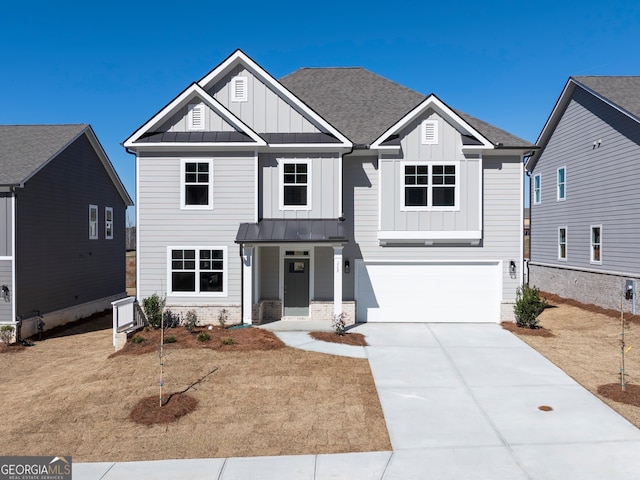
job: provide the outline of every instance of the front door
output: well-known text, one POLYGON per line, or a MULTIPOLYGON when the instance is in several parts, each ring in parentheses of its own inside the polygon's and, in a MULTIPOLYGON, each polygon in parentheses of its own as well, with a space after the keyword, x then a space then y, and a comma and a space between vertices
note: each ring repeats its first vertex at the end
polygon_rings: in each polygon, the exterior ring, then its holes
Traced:
POLYGON ((284 316, 309 316, 309 259, 284 259, 284 316))

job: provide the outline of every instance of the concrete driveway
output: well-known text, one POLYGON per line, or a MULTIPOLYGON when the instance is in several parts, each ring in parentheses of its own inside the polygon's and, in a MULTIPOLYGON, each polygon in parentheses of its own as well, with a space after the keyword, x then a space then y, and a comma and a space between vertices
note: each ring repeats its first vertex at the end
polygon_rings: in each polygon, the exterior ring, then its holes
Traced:
POLYGON ((113 463, 75 464, 73 471, 74 479, 168 478, 245 479, 412 479, 569 480, 629 479, 637 477, 640 470, 640 431, 518 338, 495 324, 360 324, 352 330, 366 335, 369 347, 349 347, 312 340, 304 331, 283 331, 277 333, 287 344, 303 349, 368 358, 371 366, 394 451, 345 454, 113 463), (541 411, 539 406, 550 406, 552 411, 541 411))

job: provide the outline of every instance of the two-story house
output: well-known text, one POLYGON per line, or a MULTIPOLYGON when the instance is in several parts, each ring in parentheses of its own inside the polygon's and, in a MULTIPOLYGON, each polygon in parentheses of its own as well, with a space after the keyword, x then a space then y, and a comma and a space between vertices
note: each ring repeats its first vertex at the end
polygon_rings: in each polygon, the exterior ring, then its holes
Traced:
POLYGON ((640 76, 580 76, 569 78, 537 141, 540 148, 526 164, 531 178, 531 261, 529 265, 529 282, 546 292, 611 309, 628 311, 633 305, 625 298, 628 279, 633 290, 640 275, 640 253, 637 247, 640 234, 640 211, 635 204, 640 178, 638 163, 640 156, 640 76))
POLYGON ((346 313, 350 321, 367 322, 494 322, 511 317, 516 288, 521 284, 523 173, 523 158, 536 146, 452 108, 434 95, 424 96, 361 68, 300 69, 278 81, 239 49, 196 83, 190 85, 126 140, 123 145, 136 155, 137 182, 138 296, 163 295, 174 312, 196 309, 202 322, 215 322, 223 308, 231 320, 248 324, 280 319, 332 319, 335 314, 346 313))
POLYGON ((0 125, 0 324, 17 325, 17 320, 21 320, 21 336, 25 338, 38 332, 38 321, 42 319, 46 330, 111 308, 111 301, 126 296, 125 279, 125 211, 133 203, 91 127, 85 124, 72 125, 0 125))

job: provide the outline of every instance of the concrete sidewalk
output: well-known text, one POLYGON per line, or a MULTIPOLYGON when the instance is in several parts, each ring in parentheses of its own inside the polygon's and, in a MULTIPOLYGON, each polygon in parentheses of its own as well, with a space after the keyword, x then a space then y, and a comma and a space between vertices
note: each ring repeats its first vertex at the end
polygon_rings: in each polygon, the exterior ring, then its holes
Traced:
POLYGON ((394 451, 344 454, 77 464, 73 466, 73 479, 173 479, 177 478, 229 480, 242 479, 404 479, 471 479, 510 480, 627 479, 637 477, 640 471, 640 431, 515 336, 494 324, 362 324, 351 330, 366 335, 369 347, 351 347, 312 340, 305 332, 287 331, 277 333, 288 344, 297 348, 369 359, 394 451), (549 413, 538 409, 542 405, 553 407, 549 413))

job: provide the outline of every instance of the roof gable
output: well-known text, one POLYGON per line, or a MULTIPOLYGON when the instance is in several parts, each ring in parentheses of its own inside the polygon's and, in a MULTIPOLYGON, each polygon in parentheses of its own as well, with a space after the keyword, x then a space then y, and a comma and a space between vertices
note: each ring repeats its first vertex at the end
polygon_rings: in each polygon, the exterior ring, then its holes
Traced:
POLYGON ((212 97, 197 84, 193 83, 134 133, 124 143, 125 147, 134 149, 141 146, 178 147, 195 144, 225 147, 246 146, 263 146, 267 143, 248 126, 212 97), (180 131, 173 131, 172 126, 176 124, 177 120, 186 116, 186 108, 193 103, 203 103, 206 108, 205 114, 216 120, 214 129, 191 131, 184 129, 180 131))
MULTIPOLYGON (((258 133, 274 134, 319 133, 331 136, 338 140, 338 146, 350 148, 351 144, 348 138, 344 136, 342 132, 302 101, 255 62, 240 50, 236 50, 233 54, 199 81, 198 85, 215 96, 217 95, 220 101, 227 101, 229 97, 228 92, 230 79, 237 73, 246 72, 254 83, 256 88, 260 85, 264 85, 264 91, 266 95, 272 94, 270 100, 276 108, 270 108, 276 110, 284 105, 288 107, 300 117, 295 120, 299 125, 292 130, 288 124, 286 131, 269 125, 268 122, 259 125, 256 119, 249 120, 249 115, 245 116, 240 104, 233 105, 229 104, 227 108, 231 109, 253 126, 258 133)), ((250 108, 257 107, 249 102, 250 108)))

